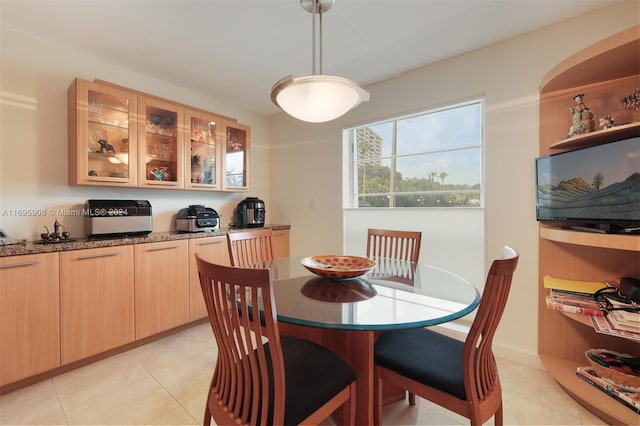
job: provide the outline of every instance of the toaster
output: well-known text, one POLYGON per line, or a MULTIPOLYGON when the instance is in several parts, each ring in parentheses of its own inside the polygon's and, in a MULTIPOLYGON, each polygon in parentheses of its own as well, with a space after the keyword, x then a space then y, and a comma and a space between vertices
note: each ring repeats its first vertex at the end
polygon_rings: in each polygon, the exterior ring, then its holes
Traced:
POLYGON ((219 229, 220 216, 218 214, 214 209, 203 205, 189 205, 188 207, 179 210, 176 219, 176 230, 184 232, 211 232, 219 229))

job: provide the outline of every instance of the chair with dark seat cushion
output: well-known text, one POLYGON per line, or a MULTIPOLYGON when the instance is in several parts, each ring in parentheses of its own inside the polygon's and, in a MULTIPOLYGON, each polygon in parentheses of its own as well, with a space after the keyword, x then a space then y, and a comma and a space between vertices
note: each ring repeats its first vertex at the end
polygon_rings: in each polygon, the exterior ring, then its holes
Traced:
POLYGON ((492 347, 493 338, 506 304, 513 275, 520 255, 508 246, 503 248, 502 258, 493 261, 475 319, 464 342, 424 328, 388 331, 376 341, 374 350, 375 364, 374 376, 376 404, 374 419, 378 425, 382 417, 382 383, 391 383, 470 419, 472 425, 481 425, 495 414, 495 425, 503 425, 501 386, 492 347))
POLYGON ((218 354, 207 398, 203 424, 211 424, 211 417, 219 425, 235 424, 276 425, 319 424, 337 409, 343 406, 343 417, 350 424, 355 424, 355 372, 344 360, 323 347, 302 339, 279 335, 270 269, 241 268, 212 264, 195 255, 202 292, 218 348, 218 354), (260 315, 254 315, 255 307, 259 307, 260 315))
POLYGON ((232 266, 243 267, 247 267, 262 262, 274 259, 273 250, 273 231, 269 228, 261 228, 259 229, 254 229, 235 231, 231 231, 227 233, 227 238, 229 255, 232 266))

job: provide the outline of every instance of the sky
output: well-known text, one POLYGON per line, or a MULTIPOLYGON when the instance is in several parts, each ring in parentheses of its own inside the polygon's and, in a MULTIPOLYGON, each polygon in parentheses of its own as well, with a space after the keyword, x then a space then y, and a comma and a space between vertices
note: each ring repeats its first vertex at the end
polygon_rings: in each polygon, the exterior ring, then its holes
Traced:
MULTIPOLYGON (((451 184, 465 184, 472 185, 481 183, 482 149, 482 103, 476 103, 402 119, 398 121, 397 138, 397 153, 398 157, 397 169, 405 177, 428 178, 431 171, 439 174, 443 172, 448 173, 444 183, 451 184), (432 154, 415 157, 400 157, 406 154, 426 153, 431 151, 432 154), (474 147, 474 149, 457 150, 455 149, 474 147)), ((388 122, 368 126, 383 138, 382 156, 390 156, 392 151, 392 123, 388 122)))

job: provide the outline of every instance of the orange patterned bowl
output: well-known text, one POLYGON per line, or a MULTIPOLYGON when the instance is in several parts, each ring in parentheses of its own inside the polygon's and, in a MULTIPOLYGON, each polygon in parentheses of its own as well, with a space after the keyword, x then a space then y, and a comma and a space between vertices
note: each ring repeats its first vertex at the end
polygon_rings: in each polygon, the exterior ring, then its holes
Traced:
POLYGON ((356 256, 336 255, 321 255, 308 257, 301 260, 301 264, 307 269, 317 275, 328 278, 335 279, 345 279, 358 277, 367 273, 376 266, 376 262, 370 259, 356 256))

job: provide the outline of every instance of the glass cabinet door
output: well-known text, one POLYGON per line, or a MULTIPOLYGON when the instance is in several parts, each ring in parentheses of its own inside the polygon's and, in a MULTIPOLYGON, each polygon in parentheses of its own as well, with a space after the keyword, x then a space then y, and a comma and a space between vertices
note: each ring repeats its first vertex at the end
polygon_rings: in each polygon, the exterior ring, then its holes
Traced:
POLYGON ((219 189, 220 185, 218 175, 219 170, 218 166, 219 162, 219 145, 216 140, 216 129, 218 125, 218 119, 215 115, 200 111, 185 110, 185 142, 187 150, 185 152, 186 157, 185 166, 185 188, 197 190, 212 190, 219 189))
POLYGON ((248 169, 250 150, 250 131, 249 127, 241 124, 231 122, 227 122, 225 128, 225 139, 224 170, 223 183, 226 190, 244 190, 248 189, 249 175, 249 167, 248 169))
POLYGON ((182 129, 183 111, 181 107, 171 103, 144 97, 139 97, 138 102, 139 125, 138 150, 138 186, 150 186, 164 188, 183 188, 183 156, 182 129))
POLYGON ((69 116, 70 160, 69 169, 70 183, 75 184, 136 186, 136 123, 134 117, 136 106, 136 96, 126 91, 97 83, 76 79, 69 89, 69 116))

